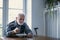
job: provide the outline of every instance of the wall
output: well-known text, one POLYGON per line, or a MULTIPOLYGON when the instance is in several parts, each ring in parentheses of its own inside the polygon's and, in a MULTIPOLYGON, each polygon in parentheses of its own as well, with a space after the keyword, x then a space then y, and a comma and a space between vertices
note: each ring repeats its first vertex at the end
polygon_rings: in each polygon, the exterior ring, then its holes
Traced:
POLYGON ((57 11, 54 12, 54 18, 49 16, 48 15, 46 21, 47 19, 47 30, 46 33, 47 31, 47 36, 55 38, 60 38, 60 6, 59 8, 60 4, 60 3, 59 3, 56 9, 57 11))
POLYGON ((57 19, 58 26, 57 31, 58 29, 58 38, 60 38, 60 8, 58 8, 58 12, 57 17, 58 21, 57 19))
POLYGON ((45 16, 45 23, 46 31, 46 35, 49 37, 57 38, 57 11, 55 11, 54 14, 52 14, 46 13, 45 16))
MULTIPOLYGON (((47 19, 46 17, 46 22, 47 22, 44 26, 45 21, 44 23, 44 13, 43 15, 44 11, 44 5, 45 7, 44 2, 43 0, 28 0, 27 3, 27 23, 30 27, 32 29, 34 36, 35 34, 34 28, 38 27, 38 30, 37 31, 39 36, 45 36, 45 33, 48 37, 52 37, 55 38, 60 37, 60 36, 57 35, 57 32, 59 29, 57 31, 57 13, 55 11, 54 15, 54 19, 52 16, 48 16, 49 14, 46 15, 47 19), (45 30, 46 30, 46 31, 45 32, 45 30)), ((58 32, 59 35, 60 33, 60 32, 58 32)), ((60 28, 59 26, 58 28, 60 28)), ((59 18, 58 17, 58 19, 59 19, 59 18)), ((60 25, 60 22, 59 23, 60 25)))
POLYGON ((37 29, 38 35, 43 36, 45 35, 44 28, 44 21, 43 17, 44 5, 44 1, 42 0, 32 0, 32 28, 34 35, 35 33, 34 28, 37 27, 38 27, 38 31, 37 29))

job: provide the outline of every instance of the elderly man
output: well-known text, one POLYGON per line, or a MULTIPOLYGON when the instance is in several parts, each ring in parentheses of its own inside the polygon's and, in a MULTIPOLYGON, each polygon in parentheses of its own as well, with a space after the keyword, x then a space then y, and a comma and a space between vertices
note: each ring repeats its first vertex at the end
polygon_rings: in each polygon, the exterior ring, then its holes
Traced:
POLYGON ((8 27, 7 26, 6 36, 16 36, 16 34, 21 34, 26 33, 27 35, 27 37, 32 37, 32 32, 29 28, 27 24, 24 22, 25 16, 24 14, 20 14, 20 12, 17 16, 15 21, 13 21, 7 25, 8 27))

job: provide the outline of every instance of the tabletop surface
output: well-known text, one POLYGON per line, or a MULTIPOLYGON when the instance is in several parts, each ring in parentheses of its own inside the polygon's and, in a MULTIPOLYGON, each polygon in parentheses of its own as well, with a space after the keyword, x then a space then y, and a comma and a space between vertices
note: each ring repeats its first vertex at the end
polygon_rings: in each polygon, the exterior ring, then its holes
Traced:
POLYGON ((1 40, 34 40, 34 38, 10 38, 5 37, 1 38, 1 40))
POLYGON ((17 37, 18 38, 14 37, 13 38, 11 37, 1 37, 0 40, 42 40, 46 38, 38 37, 39 36, 31 38, 23 37, 25 38, 17 37))

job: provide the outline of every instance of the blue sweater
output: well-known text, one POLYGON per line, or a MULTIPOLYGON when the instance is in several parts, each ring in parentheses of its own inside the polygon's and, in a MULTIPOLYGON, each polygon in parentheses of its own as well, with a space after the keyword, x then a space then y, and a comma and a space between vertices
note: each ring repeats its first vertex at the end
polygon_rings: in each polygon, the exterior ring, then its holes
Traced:
POLYGON ((32 32, 29 28, 27 24, 25 22, 23 25, 19 25, 16 21, 13 21, 7 25, 6 32, 6 36, 10 36, 18 34, 27 33, 25 34, 31 33, 32 35, 32 32), (13 31, 16 27, 20 29, 20 32, 15 34, 12 34, 12 29, 13 31))

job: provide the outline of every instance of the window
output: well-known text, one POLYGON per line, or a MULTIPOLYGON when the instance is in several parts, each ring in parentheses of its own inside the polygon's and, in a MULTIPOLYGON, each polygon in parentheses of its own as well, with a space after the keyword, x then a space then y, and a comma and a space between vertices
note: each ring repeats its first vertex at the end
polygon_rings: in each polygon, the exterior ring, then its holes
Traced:
POLYGON ((0 38, 2 35, 2 8, 3 2, 4 1, 0 0, 0 38))
MULTIPOLYGON (((17 13, 22 13, 23 12, 23 0, 9 0, 8 6, 9 8, 8 8, 8 15, 6 19, 8 19, 8 23, 16 19, 15 18, 17 13)), ((0 37, 2 37, 2 18, 5 18, 2 15, 4 14, 1 13, 3 12, 2 10, 3 10, 3 0, 0 0, 0 37)), ((24 4, 24 6, 28 5, 27 7, 28 7, 27 9, 25 8, 25 10, 24 11, 26 11, 28 9, 27 13, 30 13, 26 15, 30 15, 27 19, 27 21, 30 25, 31 26, 31 9, 30 8, 31 8, 31 6, 29 7, 29 4, 31 5, 31 3, 28 4, 24 4), (30 20, 29 20, 29 17, 30 17, 30 20), (30 21, 30 22, 29 22, 30 21)), ((7 21, 5 25, 7 24, 7 21)), ((5 3, 6 1, 4 1, 5 3)), ((5 12, 5 11, 4 11, 5 12)), ((6 21, 6 20, 5 21, 6 21)), ((5 23, 5 22, 4 22, 5 23)), ((3 25, 4 26, 4 25, 3 25)))
POLYGON ((26 16, 27 14, 26 20, 27 18, 27 24, 28 24, 30 29, 32 29, 32 0, 27 0, 27 13, 26 16))
POLYGON ((17 13, 19 13, 23 12, 23 0, 9 0, 9 12, 8 17, 9 15, 8 20, 8 22, 10 22, 16 19, 15 18, 15 17, 17 13))

